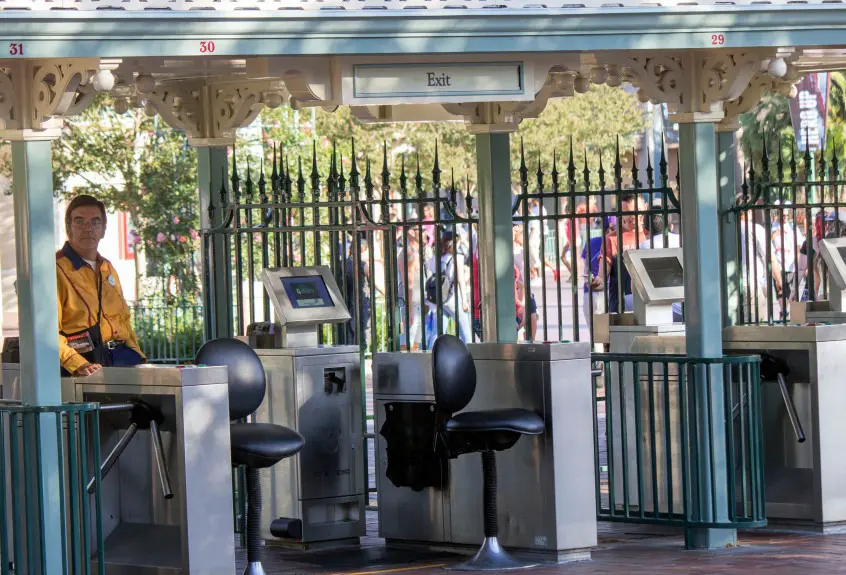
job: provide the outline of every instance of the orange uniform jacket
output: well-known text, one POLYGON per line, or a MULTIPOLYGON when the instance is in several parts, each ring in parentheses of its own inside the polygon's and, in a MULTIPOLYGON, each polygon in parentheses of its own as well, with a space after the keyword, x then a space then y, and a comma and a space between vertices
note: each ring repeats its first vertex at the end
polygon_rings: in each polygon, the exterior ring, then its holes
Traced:
MULTIPOLYGON (((83 331, 96 324, 98 300, 96 272, 67 244, 56 254, 59 331, 68 334, 72 334, 83 331)), ((102 339, 104 343, 114 340, 124 341, 127 346, 143 356, 130 323, 130 311, 124 299, 118 275, 109 261, 98 255, 97 262, 102 279, 102 316, 100 324, 102 339)), ((88 361, 67 345, 67 339, 59 333, 59 349, 61 366, 72 374, 88 361)))

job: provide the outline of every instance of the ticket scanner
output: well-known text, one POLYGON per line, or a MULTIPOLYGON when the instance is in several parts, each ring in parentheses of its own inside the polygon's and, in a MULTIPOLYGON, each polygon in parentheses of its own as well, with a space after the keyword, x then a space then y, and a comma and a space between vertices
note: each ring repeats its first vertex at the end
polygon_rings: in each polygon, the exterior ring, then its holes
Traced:
POLYGON ((319 333, 324 325, 348 322, 351 318, 331 270, 326 266, 267 269, 261 274, 264 288, 273 306, 275 321, 249 328, 248 338, 261 360, 267 376, 267 391, 264 401, 255 414, 256 421, 273 423, 297 430, 305 439, 305 446, 297 457, 284 460, 262 474, 262 536, 268 542, 307 548, 359 543, 359 537, 365 536, 365 451, 359 347, 352 345, 320 345, 319 333))
POLYGON ((823 258, 827 272, 829 297, 827 301, 790 302, 790 318, 792 324, 837 324, 846 323, 846 238, 836 238, 821 240, 819 251, 823 258))
MULTIPOLYGON (((633 312, 597 315, 595 323, 601 326, 612 354, 685 353, 684 342, 685 324, 675 322, 674 306, 684 301, 683 257, 681 248, 658 249, 630 250, 623 253, 623 259, 632 281, 633 312), (651 342, 644 347, 644 341, 651 342)), ((607 406, 613 416, 609 417, 612 436, 608 446, 616 462, 637 453, 651 457, 652 444, 647 434, 640 436, 631 432, 625 433, 621 424, 621 411, 625 405, 626 430, 635 430, 637 420, 649 421, 650 402, 639 402, 640 413, 636 414, 638 403, 635 399, 636 391, 646 398, 651 390, 655 397, 655 405, 664 406, 664 387, 652 385, 650 379, 665 378, 658 365, 650 374, 645 370, 639 372, 636 381, 633 365, 627 362, 620 370, 612 369, 606 383, 607 406)), ((642 507, 646 512, 654 511, 657 505, 661 512, 668 512, 667 489, 651 489, 652 469, 642 469, 643 487, 643 502, 639 499, 637 465, 632 464, 627 466, 617 465, 613 468, 615 500, 621 507, 626 499, 624 495, 625 485, 629 487, 628 501, 630 505, 642 507), (629 481, 623 482, 624 468, 629 481), (661 499, 653 501, 656 491, 661 499)), ((677 419, 678 374, 671 373, 666 375, 669 394, 671 423, 677 419)), ((667 457, 663 451, 666 440, 656 442, 656 482, 669 475, 664 468, 667 457)), ((681 508, 680 489, 673 489, 674 496, 673 509, 681 508)), ((655 408, 654 418, 660 423, 666 415, 663 409, 655 408)), ((670 437, 671 449, 677 449, 680 437, 670 437)), ((664 425, 656 425, 657 431, 664 429, 664 425)), ((670 475, 677 479, 677 473, 671 471, 670 475)))

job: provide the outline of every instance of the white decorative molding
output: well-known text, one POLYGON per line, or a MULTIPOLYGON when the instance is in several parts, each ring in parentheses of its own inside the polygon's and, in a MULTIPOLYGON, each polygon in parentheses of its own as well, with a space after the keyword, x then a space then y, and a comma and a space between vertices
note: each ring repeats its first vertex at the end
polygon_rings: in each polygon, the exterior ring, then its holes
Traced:
POLYGON ((278 105, 284 100, 282 90, 277 83, 264 81, 245 82, 241 83, 205 84, 194 82, 176 82, 159 85, 152 93, 138 96, 157 112, 168 125, 187 134, 189 143, 196 146, 227 145, 234 143, 236 129, 249 125, 266 105, 278 105))
POLYGON ((204 126, 201 96, 202 86, 193 86, 186 84, 174 84, 158 87, 152 92, 142 96, 144 101, 151 104, 166 123, 172 128, 185 132, 189 137, 202 135, 204 126))
POLYGON ((12 62, 0 70, 0 139, 50 139, 58 137, 62 118, 80 113, 93 101, 95 95, 90 80, 98 70, 103 69, 99 59, 60 60, 12 62))
POLYGON ((745 89, 738 97, 723 104, 725 116, 718 126, 718 131, 734 131, 739 128, 738 117, 742 114, 751 111, 758 105, 765 94, 772 93, 778 93, 787 96, 794 84, 802 78, 792 79, 781 79, 772 77, 769 73, 763 71, 755 74, 745 89))
MULTIPOLYGON (((87 11, 94 10, 119 10, 132 11, 155 10, 185 11, 194 10, 236 11, 249 10, 269 11, 290 10, 318 11, 327 9, 352 11, 425 9, 430 10, 448 10, 453 13, 456 9, 477 10, 575 10, 589 8, 616 11, 622 8, 637 8, 652 9, 665 7, 674 9, 685 8, 694 10, 701 6, 719 6, 724 9, 739 6, 759 5, 763 3, 758 0, 701 0, 695 1, 673 0, 614 0, 613 4, 605 0, 498 0, 494 5, 488 0, 0 0, 0 11, 5 9, 42 11, 59 9, 87 11)), ((812 7, 833 4, 843 4, 840 0, 807 0, 802 4, 812 7)), ((796 5, 795 0, 768 0, 765 4, 775 6, 796 5)))
POLYGON ((703 52, 689 52, 646 54, 616 53, 597 53, 597 61, 608 69, 615 68, 621 70, 623 78, 638 89, 638 97, 642 102, 663 103, 667 104, 676 121, 720 121, 724 118, 723 104, 741 97, 754 75, 762 72, 773 79, 766 71, 768 63, 777 55, 775 48, 738 51, 722 50, 703 52))

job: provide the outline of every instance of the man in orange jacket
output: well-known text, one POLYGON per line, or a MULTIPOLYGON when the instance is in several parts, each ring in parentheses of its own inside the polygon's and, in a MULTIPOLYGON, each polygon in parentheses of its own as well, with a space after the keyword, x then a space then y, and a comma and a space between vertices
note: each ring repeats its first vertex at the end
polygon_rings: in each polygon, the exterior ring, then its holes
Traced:
POLYGON ((98 246, 106 232, 106 211, 103 203, 88 194, 73 198, 66 211, 65 224, 68 241, 56 254, 60 359, 63 375, 87 376, 106 366, 124 367, 137 365, 146 361, 130 323, 130 311, 124 299, 117 273, 109 261, 98 254, 98 246))

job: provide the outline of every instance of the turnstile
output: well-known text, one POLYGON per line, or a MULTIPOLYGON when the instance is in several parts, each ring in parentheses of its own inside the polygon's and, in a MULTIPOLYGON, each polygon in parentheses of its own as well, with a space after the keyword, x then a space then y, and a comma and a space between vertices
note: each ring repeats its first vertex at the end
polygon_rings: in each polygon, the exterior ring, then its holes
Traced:
MULTIPOLYGON (((225 367, 168 367, 143 366, 136 368, 105 368, 87 378, 66 378, 61 381, 64 400, 119 405, 141 400, 162 415, 158 428, 162 449, 156 449, 156 429, 133 429, 131 412, 105 410, 100 413, 100 450, 103 457, 112 452, 113 466, 102 480, 101 489, 106 574, 171 575, 231 575, 235 568, 234 558, 233 517, 227 371, 225 367), (169 477, 169 489, 162 474, 166 469, 169 477)), ((89 470, 102 463, 89 461, 89 470)))
POLYGON ((262 475, 262 535, 267 541, 310 546, 331 543, 335 545, 358 542, 365 533, 365 484, 362 397, 359 350, 357 346, 328 346, 285 349, 256 349, 264 367, 268 384, 265 400, 255 414, 257 422, 270 422, 297 430, 305 439, 305 446, 298 456, 281 461, 262 475))
MULTIPOLYGON (((468 410, 516 407, 537 411, 546 421, 546 432, 541 436, 521 438, 513 448, 497 454, 499 490, 498 507, 501 543, 515 554, 559 561, 589 558, 591 547, 596 545, 596 511, 590 346, 586 343, 547 344, 468 344, 476 365, 478 384, 468 410)), ((431 354, 425 353, 378 353, 373 356, 376 463, 380 534, 390 546, 446 547, 475 550, 483 536, 482 505, 482 472, 478 457, 467 456, 444 460, 434 452, 435 414, 431 354)))
POLYGON ((843 359, 846 355, 846 325, 819 325, 791 326, 734 326, 724 330, 724 352, 745 354, 768 353, 784 362, 790 372, 784 378, 805 438, 801 443, 777 381, 762 382, 761 397, 766 493, 766 511, 770 527, 797 527, 827 533, 844 532, 846 525, 846 459, 843 455, 843 439, 846 435, 846 390, 843 385, 843 359))

